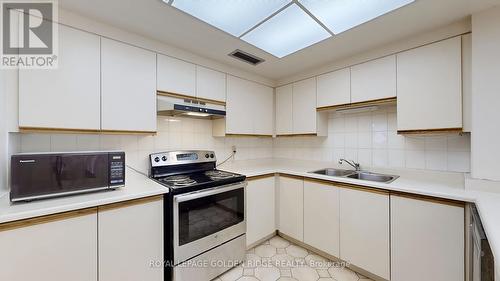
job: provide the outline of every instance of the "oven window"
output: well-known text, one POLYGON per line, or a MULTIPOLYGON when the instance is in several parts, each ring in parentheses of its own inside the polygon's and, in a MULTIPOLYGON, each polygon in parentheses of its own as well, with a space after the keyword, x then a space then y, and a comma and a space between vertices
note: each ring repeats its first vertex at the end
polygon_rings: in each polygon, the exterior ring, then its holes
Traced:
POLYGON ((240 188, 235 190, 179 203, 179 245, 183 245, 220 231, 244 221, 244 189, 240 188))

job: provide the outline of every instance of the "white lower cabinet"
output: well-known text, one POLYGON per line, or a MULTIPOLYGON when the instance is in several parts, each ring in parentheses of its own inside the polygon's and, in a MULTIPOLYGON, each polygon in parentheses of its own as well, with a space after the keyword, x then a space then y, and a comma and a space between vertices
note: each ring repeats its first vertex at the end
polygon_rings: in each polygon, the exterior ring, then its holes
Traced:
POLYGON ((464 281, 464 206, 422 200, 391 195, 391 280, 396 281, 438 280, 443 281, 464 281))
POLYGON ((246 188, 246 209, 247 231, 246 235, 247 243, 246 241, 247 247, 251 246, 270 235, 276 231, 275 208, 275 177, 273 176, 257 179, 254 180, 250 179, 246 188))
POLYGON ((344 188, 340 188, 340 258, 371 273, 388 280, 390 279, 390 264, 389 209, 389 194, 381 191, 363 190, 344 188))
POLYGON ((163 266, 156 267, 149 265, 153 262, 162 264, 163 260, 163 202, 162 197, 141 199, 134 201, 130 204, 124 203, 119 203, 115 205, 100 207, 98 216, 99 222, 98 234, 99 240, 98 244, 99 254, 99 281, 114 281, 118 280, 127 281, 143 280, 154 281, 162 281, 164 277, 163 272, 163 266))
POLYGON ((329 184, 311 181, 306 179, 304 182, 304 243, 312 246, 335 257, 339 257, 339 188, 329 184))
POLYGON ((304 181, 300 178, 285 176, 280 176, 279 181, 279 231, 288 236, 299 241, 303 241, 304 226, 303 222, 304 214, 303 201, 304 181))
POLYGON ((39 280, 64 281, 68 280, 77 281, 97 281, 98 276, 97 261, 97 209, 90 209, 28 220, 0 225, 0 262, 1 266, 0 275, 0 280, 13 281, 39 280))

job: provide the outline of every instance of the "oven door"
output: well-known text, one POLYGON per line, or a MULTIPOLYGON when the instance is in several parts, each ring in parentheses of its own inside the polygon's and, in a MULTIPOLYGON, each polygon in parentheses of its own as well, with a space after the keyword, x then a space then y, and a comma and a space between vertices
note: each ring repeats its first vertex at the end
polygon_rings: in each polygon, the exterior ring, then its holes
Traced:
POLYGON ((241 182, 235 184, 227 185, 201 191, 178 195, 174 196, 173 205, 174 254, 174 261, 176 265, 222 244, 230 240, 245 234, 246 230, 244 189, 247 183, 241 182))

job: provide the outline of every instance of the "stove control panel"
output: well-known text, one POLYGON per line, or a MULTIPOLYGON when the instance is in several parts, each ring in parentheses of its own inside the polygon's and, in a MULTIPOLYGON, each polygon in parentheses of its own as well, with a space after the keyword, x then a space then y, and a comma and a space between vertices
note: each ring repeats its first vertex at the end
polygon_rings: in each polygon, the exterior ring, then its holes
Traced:
POLYGON ((184 164, 188 164, 210 162, 216 162, 215 151, 210 151, 195 150, 191 151, 174 151, 155 153, 151 154, 150 157, 151 166, 154 167, 166 166, 184 164))

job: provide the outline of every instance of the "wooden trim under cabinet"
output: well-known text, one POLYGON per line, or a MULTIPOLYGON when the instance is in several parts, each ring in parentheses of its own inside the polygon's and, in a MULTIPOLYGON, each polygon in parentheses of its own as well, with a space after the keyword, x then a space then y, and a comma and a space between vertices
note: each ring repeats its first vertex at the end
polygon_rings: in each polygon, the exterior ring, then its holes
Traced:
POLYGON ((302 134, 277 134, 276 137, 293 137, 310 136, 318 136, 318 134, 316 133, 306 133, 302 134))
POLYGON ((129 200, 100 206, 97 207, 99 212, 100 211, 105 211, 122 208, 138 205, 144 204, 157 201, 163 200, 163 196, 161 195, 157 195, 155 196, 148 197, 142 198, 129 200))
POLYGON ((278 173, 279 178, 280 177, 291 178, 291 179, 304 180, 305 178, 306 177, 294 175, 282 173, 278 173))
POLYGON ((274 173, 268 173, 270 174, 266 174, 254 176, 247 177, 246 179, 249 181, 257 180, 267 178, 274 177, 277 175, 274 173))
POLYGON ((266 135, 254 134, 227 134, 226 132, 225 136, 230 137, 264 137, 266 138, 271 137, 271 138, 274 136, 270 135, 266 135))
POLYGON ((305 177, 304 180, 305 181, 313 182, 328 185, 334 186, 334 187, 350 189, 379 194, 385 195, 389 195, 391 192, 388 190, 357 185, 345 183, 326 180, 321 179, 311 178, 305 177))
POLYGON ((397 101, 397 97, 393 97, 389 98, 386 98, 368 101, 352 103, 343 104, 337 105, 320 107, 316 108, 316 111, 324 111, 342 109, 355 108, 369 106, 378 105, 382 105, 395 104, 397 101))
POLYGON ((20 126, 19 128, 19 132, 24 133, 65 133, 70 134, 74 133, 95 134, 101 133, 101 130, 97 129, 85 129, 63 128, 58 128, 36 127, 28 127, 20 126))
POLYGON ((391 191, 389 195, 394 196, 405 198, 424 201, 438 204, 442 204, 456 207, 465 208, 466 203, 462 201, 450 199, 440 198, 429 196, 416 194, 401 192, 391 191))
POLYGON ((224 101, 215 100, 203 98, 196 97, 182 94, 167 92, 161 91, 157 91, 157 95, 160 96, 172 97, 177 98, 193 100, 206 103, 218 105, 226 106, 226 102, 224 101))
POLYGON ((86 129, 62 128, 57 128, 35 127, 19 127, 19 132, 24 133, 50 133, 73 134, 129 134, 150 135, 154 135, 158 133, 155 131, 141 131, 119 130, 108 130, 86 129))
POLYGON ((437 129, 429 129, 409 130, 399 130, 398 129, 397 134, 403 135, 420 134, 439 134, 458 133, 463 133, 463 128, 439 128, 437 129))
POLYGON ((4 223, 0 225, 0 231, 6 231, 36 225, 58 221, 69 219, 73 218, 97 213, 98 209, 97 207, 92 207, 94 208, 90 208, 72 211, 42 216, 26 219, 9 222, 4 223))
POLYGON ((157 131, 140 131, 122 130, 101 130, 100 133, 103 134, 128 134, 147 135, 156 135, 157 133, 157 131))

